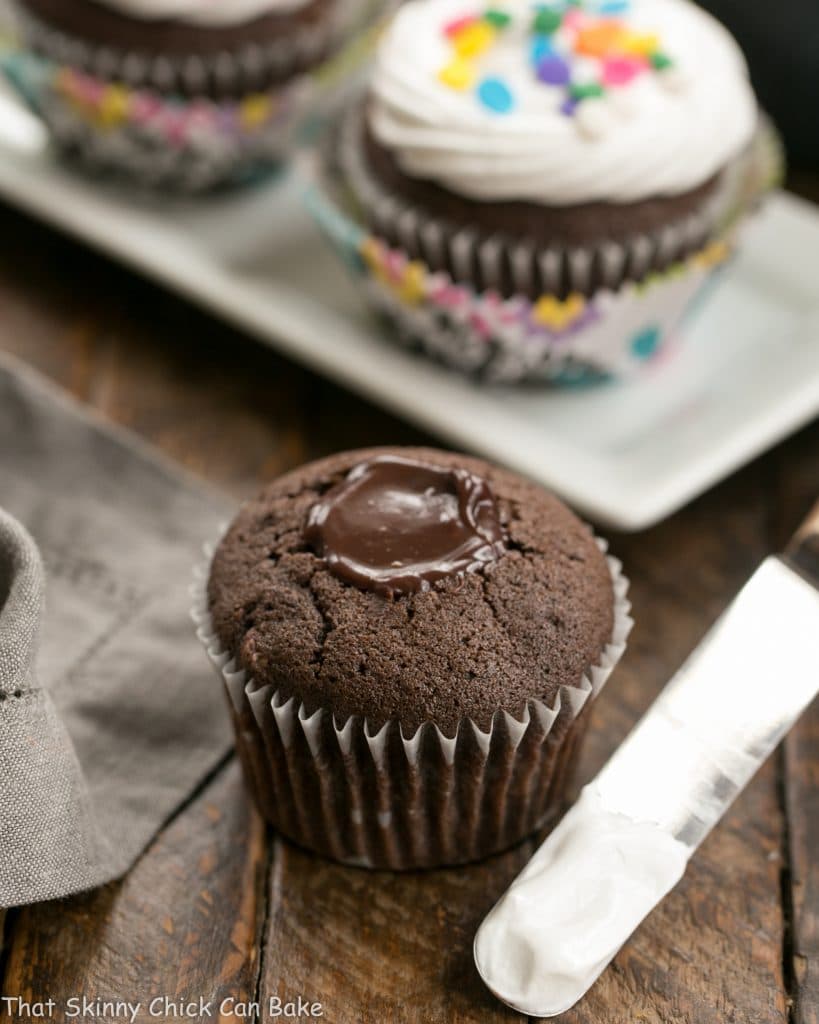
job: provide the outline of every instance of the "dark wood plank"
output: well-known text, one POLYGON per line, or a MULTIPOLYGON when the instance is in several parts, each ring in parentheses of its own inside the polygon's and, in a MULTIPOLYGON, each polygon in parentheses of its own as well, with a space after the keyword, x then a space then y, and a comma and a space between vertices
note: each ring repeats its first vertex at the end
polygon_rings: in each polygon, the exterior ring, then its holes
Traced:
POLYGON ((474 967, 471 952, 475 930, 492 903, 517 874, 533 851, 531 843, 482 864, 453 870, 402 874, 376 873, 330 864, 282 842, 273 866, 270 909, 261 990, 265 1002, 277 997, 285 1002, 299 996, 322 1003, 326 1018, 334 1024, 383 1024, 394 1021, 403 1024, 511 1024, 524 1018, 500 1005, 485 990, 474 967))
MULTIPOLYGON (((504 889, 527 853, 525 848, 487 865, 413 876, 368 875, 325 864, 285 846, 274 867, 274 903, 268 928, 261 991, 265 996, 303 994, 332 1006, 332 1021, 398 1021, 404 1024, 515 1019, 515 1015, 490 1002, 471 964, 471 942, 476 924, 504 889)), ((561 1019, 579 1024, 622 1024, 624 1019, 651 1022, 721 1024, 730 1019, 771 1024, 787 1020, 782 964, 783 919, 778 891, 782 826, 775 765, 770 763, 695 858, 682 885, 647 922, 586 999, 561 1019)), ((758 474, 748 471, 657 529, 636 538, 616 537, 615 550, 623 556, 634 579, 633 596, 638 627, 624 663, 598 703, 580 775, 588 779, 600 766, 765 554, 766 520, 758 474), (681 577, 679 565, 693 567, 681 577)))
MULTIPOLYGON (((815 702, 786 739, 784 750, 783 797, 787 808, 789 860, 783 872, 783 890, 790 919, 786 953, 790 974, 789 982, 792 992, 794 1024, 819 1024, 819 832, 819 702, 815 702)), ((819 496, 819 424, 814 424, 780 449, 777 467, 775 514, 771 521, 772 544, 781 549, 819 496)))
MULTIPOLYGON (((0 228, 12 242, 0 256, 0 347, 15 351, 109 416, 131 427, 186 465, 240 495, 297 462, 348 446, 425 441, 423 435, 75 245, 0 207, 0 228)), ((422 875, 374 875, 333 866, 278 842, 268 876, 270 896, 259 995, 324 1001, 330 1022, 486 1022, 518 1019, 488 997, 472 968, 470 951, 473 928, 526 858, 525 846, 487 865, 422 875)), ((780 883, 786 832, 776 765, 765 769, 693 861, 685 881, 646 924, 568 1021, 777 1024, 787 1018, 780 883)), ((231 917, 246 921, 239 945, 249 963, 248 909, 236 909, 236 900, 253 890, 264 856, 262 835, 252 816, 243 827, 255 836, 236 843, 236 818, 243 800, 234 769, 230 784, 220 779, 204 794, 214 810, 207 841, 226 858, 207 885, 228 887, 227 909, 206 918, 215 935, 187 953, 186 938, 206 917, 191 885, 204 835, 198 801, 179 817, 122 885, 58 905, 23 911, 14 927, 5 987, 24 982, 32 990, 68 993, 68 986, 116 986, 124 978, 140 993, 155 978, 172 978, 176 963, 185 963, 184 992, 203 994, 228 947, 231 917), (148 960, 135 960, 140 928, 165 952, 140 951, 148 960), (164 930, 153 891, 172 912, 173 926, 164 930)), ((771 500, 782 453, 794 453, 787 473, 816 465, 803 440, 740 474, 655 530, 613 540, 632 577, 637 627, 624 665, 598 703, 581 775, 591 777, 770 547, 771 500)), ((796 765, 817 763, 812 733, 793 755, 796 765)), ((814 834, 799 838, 792 823, 791 844, 805 861, 814 834)), ((239 973, 242 991, 256 991, 247 962, 239 973)), ((804 945, 814 969, 818 957, 803 928, 804 945)), ((819 1000, 808 989, 802 1002, 814 1012, 819 1000)), ((808 907, 819 905, 815 883, 808 907)))
POLYGON ((792 917, 789 950, 792 973, 794 1024, 819 1024, 819 863, 817 859, 819 844, 819 705, 814 704, 788 738, 785 746, 786 786, 790 848, 790 869, 783 879, 789 890, 792 917))
MULTIPOLYGON (((264 829, 246 798, 237 763, 232 762, 158 839, 123 882, 60 903, 39 905, 19 911, 9 956, 3 994, 31 1000, 52 997, 58 1005, 53 1020, 65 1020, 66 1000, 77 996, 105 1000, 116 998, 143 1002, 138 1021, 169 1021, 177 1019, 159 1003, 151 1015, 149 1001, 156 996, 182 1002, 212 1000, 214 1009, 225 999, 252 1002, 255 992, 265 861, 264 829)), ((18 1018, 7 1012, 0 1019, 10 1023, 18 1018)), ((116 1019, 112 1013, 95 1019, 116 1019)))
POLYGON ((339 449, 382 444, 435 443, 427 435, 293 363, 170 294, 16 212, 0 204, 0 347, 28 362, 115 421, 129 427, 191 469, 240 497, 294 465, 339 449))
MULTIPOLYGON (((568 1024, 623 1024, 623 1020, 669 1024, 722 1024, 730 1020, 768 1024, 788 1020, 781 961, 784 924, 778 890, 782 827, 775 765, 769 763, 694 857, 681 884, 649 917, 584 1000, 560 1019, 568 1024)), ((751 573, 766 551, 766 520, 762 468, 753 466, 656 528, 638 536, 616 537, 613 544, 631 576, 636 627, 622 666, 597 703, 582 771, 588 776, 600 766, 751 573)))

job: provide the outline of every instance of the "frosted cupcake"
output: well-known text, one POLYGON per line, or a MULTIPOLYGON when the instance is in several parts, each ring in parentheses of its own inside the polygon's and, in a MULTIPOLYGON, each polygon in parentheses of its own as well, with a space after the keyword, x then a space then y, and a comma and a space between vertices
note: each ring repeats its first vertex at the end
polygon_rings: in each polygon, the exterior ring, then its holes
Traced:
POLYGON ((399 11, 381 44, 367 98, 347 116, 333 158, 354 200, 343 209, 363 231, 342 236, 348 250, 352 238, 368 278, 370 296, 410 336, 454 364, 505 379, 533 376, 572 380, 580 373, 623 375, 656 354, 710 268, 728 252, 728 224, 773 173, 772 147, 754 147, 760 119, 742 55, 725 28, 687 0, 563 0, 533 5, 527 0, 484 5, 464 0, 412 0, 399 11))
POLYGON ((293 127, 312 95, 315 75, 344 38, 376 4, 363 0, 72 0, 17 0, 23 41, 27 51, 12 67, 12 77, 49 125, 58 142, 100 168, 118 170, 152 184, 201 189, 247 177, 279 161, 290 145, 293 127))

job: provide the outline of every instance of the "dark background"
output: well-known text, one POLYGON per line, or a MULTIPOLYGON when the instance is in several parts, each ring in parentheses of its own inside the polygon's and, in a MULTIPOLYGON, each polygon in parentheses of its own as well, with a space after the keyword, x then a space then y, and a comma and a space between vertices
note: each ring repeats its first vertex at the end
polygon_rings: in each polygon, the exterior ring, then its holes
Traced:
POLYGON ((700 4, 721 20, 734 34, 745 54, 750 66, 754 85, 763 108, 772 116, 785 140, 789 163, 801 169, 819 169, 819 0, 700 0, 700 4))

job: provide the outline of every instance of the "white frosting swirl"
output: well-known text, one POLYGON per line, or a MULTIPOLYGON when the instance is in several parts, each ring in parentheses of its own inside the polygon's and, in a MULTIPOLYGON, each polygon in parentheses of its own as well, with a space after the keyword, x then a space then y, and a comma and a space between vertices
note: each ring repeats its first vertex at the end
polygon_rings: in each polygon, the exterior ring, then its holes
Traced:
MULTIPOLYGON (((442 29, 455 18, 484 10, 477 0, 411 0, 400 9, 381 44, 371 85, 370 125, 375 138, 393 153, 404 173, 429 180, 476 200, 518 200, 564 205, 599 200, 622 202, 679 194, 700 185, 718 171, 752 138, 758 110, 743 57, 731 35, 713 18, 687 0, 633 0, 625 20, 631 30, 659 35, 662 50, 674 63, 668 70, 646 70, 627 85, 610 88, 603 97, 581 101, 573 117, 560 112, 566 88, 538 82, 529 60, 531 0, 506 0, 496 5, 513 16, 513 22, 476 61, 481 74, 501 78, 513 93, 514 107, 503 115, 482 106, 471 88, 459 92, 440 81, 439 72, 452 58, 452 45, 442 29)), ((575 57, 574 78, 599 74, 598 62, 575 57)))
POLYGON ((193 25, 216 27, 241 24, 268 13, 293 11, 305 7, 309 0, 100 0, 107 6, 129 17, 147 20, 172 20, 193 25))

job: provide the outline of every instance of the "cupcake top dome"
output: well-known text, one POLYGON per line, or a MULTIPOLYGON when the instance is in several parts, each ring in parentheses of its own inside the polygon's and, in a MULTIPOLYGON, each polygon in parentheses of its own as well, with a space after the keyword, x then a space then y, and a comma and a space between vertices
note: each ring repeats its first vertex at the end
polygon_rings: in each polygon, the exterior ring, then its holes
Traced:
POLYGON ((397 719, 409 737, 424 721, 433 721, 450 737, 465 716, 486 730, 500 708, 518 716, 531 698, 552 704, 561 686, 579 687, 582 677, 599 662, 614 630, 614 591, 609 567, 591 532, 561 502, 518 475, 465 455, 415 448, 386 448, 338 454, 300 468, 274 482, 241 510, 214 554, 208 585, 208 603, 216 636, 256 686, 273 685, 284 700, 293 696, 310 713, 324 707, 340 722, 359 715, 375 728, 397 719))
POLYGON ((126 16, 146 20, 168 20, 206 27, 216 27, 241 24, 270 13, 293 11, 305 6, 310 0, 100 0, 104 5, 126 16))
POLYGON ((411 177, 429 180, 467 198, 486 201, 531 201, 557 206, 596 201, 628 202, 683 193, 708 181, 750 141, 757 119, 757 107, 744 59, 735 41, 719 22, 687 0, 411 0, 400 9, 380 45, 371 85, 369 127, 376 141, 392 152, 401 170, 411 177))

